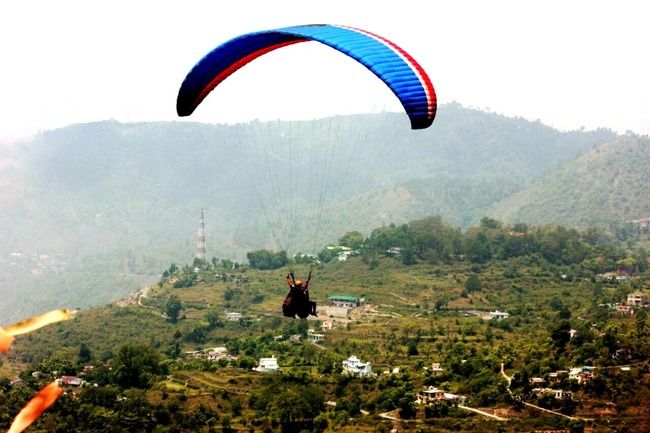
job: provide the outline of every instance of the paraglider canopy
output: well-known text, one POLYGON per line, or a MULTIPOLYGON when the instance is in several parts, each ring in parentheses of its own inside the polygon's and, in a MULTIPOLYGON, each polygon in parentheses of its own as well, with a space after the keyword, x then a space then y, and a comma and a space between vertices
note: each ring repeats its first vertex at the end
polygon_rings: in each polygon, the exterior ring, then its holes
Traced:
POLYGON ((296 26, 245 34, 228 41, 213 50, 194 66, 181 85, 177 100, 177 112, 179 116, 190 116, 210 92, 230 75, 253 60, 273 50, 297 43, 309 41, 316 41, 341 52, 361 63, 383 81, 397 97, 406 111, 413 129, 421 129, 429 127, 433 122, 436 112, 436 96, 432 83, 423 69, 408 53, 392 42, 378 35, 355 28, 335 25, 320 24, 296 26))

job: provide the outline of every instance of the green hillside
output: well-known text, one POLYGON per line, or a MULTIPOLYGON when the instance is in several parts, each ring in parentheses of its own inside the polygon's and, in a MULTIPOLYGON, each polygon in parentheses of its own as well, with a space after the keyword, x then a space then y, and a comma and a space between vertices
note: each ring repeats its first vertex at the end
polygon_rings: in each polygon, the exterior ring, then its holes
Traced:
MULTIPOLYGON (((447 432, 515 432, 565 428, 580 432, 586 426, 603 433, 615 426, 640 433, 650 420, 645 402, 650 398, 648 383, 648 314, 642 307, 632 316, 619 315, 613 306, 633 292, 649 293, 647 254, 561 227, 506 226, 488 219, 462 233, 437 218, 427 218, 399 226, 379 228, 363 242, 361 255, 340 263, 337 259, 318 266, 310 289, 319 306, 320 317, 305 321, 286 319, 279 314, 285 292, 282 269, 271 271, 208 265, 198 270, 180 265, 168 268, 165 279, 140 296, 110 306, 82 311, 74 319, 19 338, 3 366, 7 378, 22 377, 25 383, 18 388, 0 380, 0 398, 12 411, 33 390, 56 374, 75 374, 87 364, 96 368, 83 378, 98 387, 71 388, 35 428, 105 431, 136 428, 161 432, 218 431, 284 432, 305 430, 323 432, 376 432, 394 428, 447 432), (317 330, 329 318, 326 298, 336 293, 363 298, 363 305, 336 322, 317 345, 307 341, 308 327, 317 330), (417 392, 430 385, 467 398, 465 405, 507 419, 502 421, 471 413, 452 402, 440 402, 426 409, 413 404, 417 392), (569 398, 559 399, 534 393, 529 379, 566 370, 555 387, 572 392, 569 398), (353 378, 341 374, 341 362, 352 354, 370 363, 377 377, 353 378), (581 385, 565 376, 572 366, 594 366, 594 377, 581 385), (187 353, 225 346, 233 359, 209 360, 187 353), (275 356, 282 371, 274 373, 253 372, 259 357, 275 356), (604 280, 598 274, 626 267, 632 276, 620 282, 604 280), (183 306, 176 321, 164 316, 173 297, 183 306), (391 257, 384 254, 384 243, 402 246, 402 256, 391 257), (488 320, 490 310, 510 313, 509 319, 488 320), (556 415, 522 405, 521 401, 555 411, 556 415), (241 312, 242 320, 228 321, 226 312, 241 312), (431 372, 432 363, 440 364, 441 374, 431 372), (503 363, 503 373, 512 378, 509 386, 500 370, 503 363), (381 418, 387 413, 397 420, 381 418)), ((305 266, 296 268, 298 277, 307 272, 305 266)), ((8 423, 9 415, 0 419, 0 429, 8 423)))
POLYGON ((543 222, 548 222, 577 227, 600 226, 644 218, 650 216, 650 200, 648 200, 647 187, 650 177, 650 139, 631 135, 620 138, 612 142, 589 151, 575 161, 568 162, 539 179, 532 181, 528 187, 496 204, 490 213, 500 219, 512 222, 526 222, 535 224, 543 222))

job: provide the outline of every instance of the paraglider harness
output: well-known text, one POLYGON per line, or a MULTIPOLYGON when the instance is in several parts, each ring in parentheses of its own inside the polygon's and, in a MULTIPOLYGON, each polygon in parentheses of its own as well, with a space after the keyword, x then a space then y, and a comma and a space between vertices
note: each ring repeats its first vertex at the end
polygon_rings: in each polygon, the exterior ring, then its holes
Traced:
POLYGON ((296 315, 302 319, 304 319, 311 315, 317 316, 316 311, 316 303, 309 300, 309 294, 308 287, 312 274, 312 270, 310 269, 307 280, 303 283, 296 279, 292 270, 286 277, 289 288, 289 292, 286 297, 282 306, 283 316, 295 318, 296 315))

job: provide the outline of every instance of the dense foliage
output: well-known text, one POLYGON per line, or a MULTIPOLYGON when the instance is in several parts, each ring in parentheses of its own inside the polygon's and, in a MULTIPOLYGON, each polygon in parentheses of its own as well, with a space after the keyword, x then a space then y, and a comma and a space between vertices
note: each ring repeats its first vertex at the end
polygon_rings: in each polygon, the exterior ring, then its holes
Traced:
POLYGON ((286 251, 274 252, 267 250, 259 250, 246 253, 249 265, 254 269, 267 270, 277 269, 287 265, 288 259, 286 251))

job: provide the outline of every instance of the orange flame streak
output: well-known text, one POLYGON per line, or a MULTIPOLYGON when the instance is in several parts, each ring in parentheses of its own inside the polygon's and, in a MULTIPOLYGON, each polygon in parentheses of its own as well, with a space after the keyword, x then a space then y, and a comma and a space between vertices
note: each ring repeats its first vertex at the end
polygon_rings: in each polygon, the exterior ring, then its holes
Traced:
POLYGON ((58 309, 46 313, 23 320, 12 325, 5 326, 4 330, 11 335, 19 335, 34 331, 35 330, 50 324, 69 319, 74 315, 74 312, 67 309, 58 309))
POLYGON ((7 433, 19 433, 25 430, 30 425, 49 407, 53 404, 63 391, 54 381, 46 386, 35 395, 20 412, 15 419, 7 433))
POLYGON ((59 309, 26 319, 11 325, 5 326, 4 328, 0 327, 0 353, 7 353, 15 336, 30 332, 50 324, 70 319, 76 312, 65 309, 59 309))
POLYGON ((5 331, 1 326, 0 328, 0 353, 7 353, 14 339, 14 337, 10 334, 5 331))

